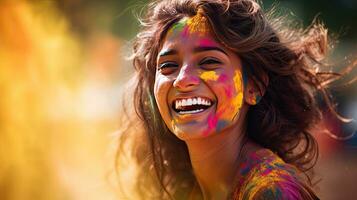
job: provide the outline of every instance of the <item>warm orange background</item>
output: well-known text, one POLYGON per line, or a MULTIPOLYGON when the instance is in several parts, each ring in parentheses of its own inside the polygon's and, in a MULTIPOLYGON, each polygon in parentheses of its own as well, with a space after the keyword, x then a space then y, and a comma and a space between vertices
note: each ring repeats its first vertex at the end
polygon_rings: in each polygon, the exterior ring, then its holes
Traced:
MULTIPOLYGON (((124 59, 130 54, 130 42, 138 28, 131 11, 139 8, 144 4, 137 1, 94 1, 68 0, 58 1, 44 0, 40 1, 2 0, 0 4, 0 200, 7 200, 47 199, 56 200, 82 200, 119 199, 115 178, 113 173, 116 132, 120 127, 119 120, 123 86, 129 79, 132 72, 130 62, 124 59)), ((319 192, 323 200, 356 199, 355 182, 357 175, 356 138, 345 142, 334 140, 322 133, 320 127, 315 131, 321 147, 321 158, 316 171, 318 176, 322 177, 319 192)), ((346 108, 348 117, 357 117, 356 88, 354 85, 342 99, 350 99, 346 108)), ((342 49, 337 52, 337 57, 356 47, 356 39, 348 35, 346 41, 342 41, 342 49)), ((345 134, 339 124, 331 117, 324 121, 340 134, 345 134)), ((349 124, 349 131, 355 131, 356 124, 349 124)), ((283 1, 290 3, 295 1, 283 1)))

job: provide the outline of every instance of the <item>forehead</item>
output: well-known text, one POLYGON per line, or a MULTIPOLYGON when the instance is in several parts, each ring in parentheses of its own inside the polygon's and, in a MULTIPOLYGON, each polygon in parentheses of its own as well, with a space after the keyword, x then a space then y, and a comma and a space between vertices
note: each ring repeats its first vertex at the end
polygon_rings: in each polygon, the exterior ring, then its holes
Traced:
POLYGON ((206 18, 200 15, 196 15, 196 16, 188 18, 188 17, 183 18, 174 24, 169 30, 167 35, 170 36, 176 36, 179 34, 182 36, 194 35, 203 36, 211 33, 210 27, 206 18))
POLYGON ((189 46, 221 46, 214 37, 209 24, 206 18, 202 16, 197 16, 197 15, 190 18, 186 17, 177 22, 170 27, 167 33, 162 46, 164 48, 170 46, 182 45, 189 46))

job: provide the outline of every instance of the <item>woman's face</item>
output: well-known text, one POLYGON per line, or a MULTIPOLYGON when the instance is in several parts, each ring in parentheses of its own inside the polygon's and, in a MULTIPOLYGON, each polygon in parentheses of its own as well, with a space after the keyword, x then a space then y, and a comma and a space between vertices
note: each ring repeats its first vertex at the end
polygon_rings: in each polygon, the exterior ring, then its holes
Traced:
POLYGON ((179 138, 184 140, 209 136, 223 131, 233 127, 240 123, 240 112, 243 102, 243 93, 244 87, 243 82, 241 61, 239 57, 214 39, 210 33, 209 26, 196 16, 192 18, 185 18, 174 24, 168 32, 159 51, 157 59, 157 65, 154 90, 155 97, 161 116, 170 130, 179 138))

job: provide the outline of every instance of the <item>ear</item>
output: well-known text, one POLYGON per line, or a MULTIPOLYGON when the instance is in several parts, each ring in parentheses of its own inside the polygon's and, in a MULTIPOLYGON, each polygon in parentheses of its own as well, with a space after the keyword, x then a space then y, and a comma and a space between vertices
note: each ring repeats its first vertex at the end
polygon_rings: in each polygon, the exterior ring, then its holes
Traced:
POLYGON ((269 79, 267 74, 262 75, 260 82, 256 77, 248 77, 245 85, 244 98, 245 102, 250 105, 254 105, 258 104, 261 99, 264 95, 267 87, 269 83, 269 79))

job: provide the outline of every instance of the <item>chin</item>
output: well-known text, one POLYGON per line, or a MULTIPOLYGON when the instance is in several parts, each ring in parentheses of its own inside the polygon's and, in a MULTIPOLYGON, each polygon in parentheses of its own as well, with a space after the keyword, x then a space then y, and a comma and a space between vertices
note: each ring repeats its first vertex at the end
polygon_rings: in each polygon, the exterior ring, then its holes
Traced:
POLYGON ((204 127, 199 128, 199 127, 178 127, 176 126, 172 131, 174 135, 175 135, 181 140, 185 141, 195 139, 201 139, 209 137, 216 134, 218 133, 214 130, 208 130, 208 128, 206 127, 202 128, 204 127))

